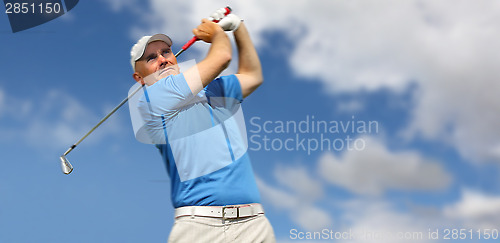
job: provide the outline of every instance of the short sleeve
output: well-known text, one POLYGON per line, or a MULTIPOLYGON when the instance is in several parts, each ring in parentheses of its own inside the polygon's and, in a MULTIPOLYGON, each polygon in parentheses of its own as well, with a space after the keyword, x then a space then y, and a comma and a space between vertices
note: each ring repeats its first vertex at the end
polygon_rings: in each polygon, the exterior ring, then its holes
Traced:
POLYGON ((205 89, 207 96, 212 97, 223 97, 232 98, 237 100, 242 103, 243 97, 240 84, 238 78, 234 75, 230 75, 228 76, 223 76, 216 79, 209 84, 205 89))

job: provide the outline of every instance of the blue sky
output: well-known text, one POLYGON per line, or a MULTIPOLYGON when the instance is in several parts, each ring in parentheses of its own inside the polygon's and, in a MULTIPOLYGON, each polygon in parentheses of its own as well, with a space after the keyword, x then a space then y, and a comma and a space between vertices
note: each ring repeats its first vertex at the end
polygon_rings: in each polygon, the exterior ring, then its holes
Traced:
MULTIPOLYGON (((127 107, 123 107, 68 156, 76 170, 68 177, 61 173, 58 157, 124 98, 133 83, 129 61, 129 49, 141 35, 162 32, 169 34, 174 41, 174 52, 191 37, 191 31, 200 19, 220 7, 229 5, 244 19, 256 44, 264 70, 265 83, 242 104, 249 138, 249 150, 264 205, 279 242, 295 241, 290 231, 311 232, 327 229, 339 232, 355 231, 360 237, 343 242, 382 242, 376 239, 362 238, 362 231, 385 234, 384 242, 405 242, 387 235, 408 232, 422 232, 424 237, 417 242, 444 242, 445 230, 455 228, 471 230, 500 229, 500 133, 498 127, 500 105, 498 64, 500 4, 493 0, 469 1, 283 1, 133 1, 100 0, 80 2, 73 10, 59 18, 35 28, 12 34, 6 13, 0 16, 1 54, 0 103, 0 242, 165 242, 173 222, 173 210, 170 200, 168 179, 159 154, 154 147, 135 141, 127 107), (375 121, 379 129, 375 132, 275 132, 280 123, 301 123, 308 119, 329 124, 375 121), (311 146, 322 139, 347 142, 347 135, 363 148, 315 149, 311 146), (298 146, 280 147, 288 138, 294 146, 302 139, 312 142, 309 153, 298 146), (428 240, 428 230, 440 230, 440 240, 428 240), (265 135, 275 145, 266 151, 262 139, 265 135), (255 132, 266 121, 271 132, 255 132)), ((208 45, 198 43, 179 57, 180 61, 203 58, 208 45)), ((235 72, 234 60, 227 73, 235 72)))

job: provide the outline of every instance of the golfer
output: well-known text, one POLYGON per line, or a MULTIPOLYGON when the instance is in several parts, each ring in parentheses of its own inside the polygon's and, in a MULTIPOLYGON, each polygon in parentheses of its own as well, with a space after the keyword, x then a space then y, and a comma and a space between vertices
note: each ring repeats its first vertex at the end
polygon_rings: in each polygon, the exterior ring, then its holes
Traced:
POLYGON ((138 107, 145 121, 145 135, 160 151, 171 181, 171 197, 175 212, 175 222, 169 237, 168 242, 275 242, 273 230, 260 203, 260 198, 247 149, 246 133, 240 105, 242 101, 262 84, 263 80, 261 66, 257 53, 244 24, 238 16, 231 14, 224 17, 224 10, 220 9, 210 16, 221 21, 217 24, 206 19, 192 32, 198 39, 211 44, 206 57, 187 70, 180 70, 177 64, 177 60, 171 49, 172 41, 168 36, 161 34, 142 37, 131 49, 131 64, 134 71, 133 78, 141 84, 146 84, 144 97, 140 101, 138 107), (224 71, 232 59, 232 50, 230 41, 225 31, 233 31, 238 53, 238 69, 236 74, 218 77, 224 71))

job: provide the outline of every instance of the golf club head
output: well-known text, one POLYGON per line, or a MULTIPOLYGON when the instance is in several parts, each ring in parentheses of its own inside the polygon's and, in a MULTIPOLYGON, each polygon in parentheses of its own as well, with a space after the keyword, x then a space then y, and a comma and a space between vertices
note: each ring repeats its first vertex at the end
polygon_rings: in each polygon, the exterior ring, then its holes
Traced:
POLYGON ((66 175, 71 173, 73 169, 72 165, 69 162, 63 154, 60 158, 61 162, 61 167, 64 174, 66 174, 66 175))

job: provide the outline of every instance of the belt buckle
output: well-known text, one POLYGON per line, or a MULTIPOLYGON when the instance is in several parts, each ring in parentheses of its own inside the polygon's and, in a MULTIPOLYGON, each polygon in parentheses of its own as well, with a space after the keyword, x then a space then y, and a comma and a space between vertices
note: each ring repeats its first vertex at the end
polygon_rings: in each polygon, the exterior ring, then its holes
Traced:
POLYGON ((240 206, 230 205, 226 206, 223 206, 222 209, 222 218, 225 219, 235 219, 239 218, 239 210, 240 206), (232 215, 227 216, 227 211, 225 210, 230 210, 232 209, 236 211, 236 216, 233 210, 232 215))

